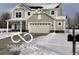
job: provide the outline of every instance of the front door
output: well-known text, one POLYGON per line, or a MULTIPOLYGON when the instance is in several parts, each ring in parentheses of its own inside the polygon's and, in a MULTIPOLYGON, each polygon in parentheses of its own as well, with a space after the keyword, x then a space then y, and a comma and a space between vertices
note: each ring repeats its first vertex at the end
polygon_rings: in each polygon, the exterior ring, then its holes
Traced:
POLYGON ((18 24, 12 24, 12 30, 18 30, 18 24))
POLYGON ((19 25, 15 24, 15 30, 18 30, 18 26, 19 25))

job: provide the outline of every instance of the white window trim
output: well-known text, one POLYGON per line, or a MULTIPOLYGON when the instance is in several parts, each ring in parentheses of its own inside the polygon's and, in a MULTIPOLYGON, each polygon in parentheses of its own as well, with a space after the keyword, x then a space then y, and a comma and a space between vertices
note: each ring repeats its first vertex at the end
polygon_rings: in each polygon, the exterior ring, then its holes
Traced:
POLYGON ((21 19, 23 16, 23 12, 21 11, 15 11, 15 18, 19 18, 20 17, 16 17, 16 13, 19 12, 21 12, 21 19))
POLYGON ((58 27, 62 27, 63 26, 63 22, 62 21, 58 21, 57 24, 58 27), (61 23, 61 25, 58 24, 61 23))
POLYGON ((30 16, 29 14, 30 17, 32 15, 32 11, 26 11, 27 16, 28 16, 28 12, 30 12, 30 16))
POLYGON ((28 10, 27 14, 29 17, 31 14, 31 12, 29 11, 28 10), (30 13, 30 15, 28 15, 28 13, 30 13))
POLYGON ((25 11, 25 18, 27 18, 33 15, 34 13, 31 11, 25 11), (28 17, 28 12, 30 12, 30 15, 28 17))

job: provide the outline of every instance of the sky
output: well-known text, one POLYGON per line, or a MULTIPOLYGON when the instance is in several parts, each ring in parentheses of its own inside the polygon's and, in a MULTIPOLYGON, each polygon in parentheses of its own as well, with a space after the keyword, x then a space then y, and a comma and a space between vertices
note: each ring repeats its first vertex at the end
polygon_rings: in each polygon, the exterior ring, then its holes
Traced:
MULTIPOLYGON (((78 12, 79 12, 79 3, 62 3, 62 11, 63 15, 67 16, 71 16, 72 18, 73 14, 73 13, 78 12)), ((14 7, 17 5, 14 3, 0 3, 0 14, 5 11, 9 11, 14 7)))

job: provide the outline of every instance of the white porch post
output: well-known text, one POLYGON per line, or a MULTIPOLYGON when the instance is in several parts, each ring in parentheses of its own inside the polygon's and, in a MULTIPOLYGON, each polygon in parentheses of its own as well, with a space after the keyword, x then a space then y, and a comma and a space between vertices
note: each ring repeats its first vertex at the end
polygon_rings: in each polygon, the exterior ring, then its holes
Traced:
POLYGON ((7 33, 9 29, 9 22, 7 20, 7 33))
POLYGON ((66 28, 65 20, 64 23, 64 32, 66 28))
POLYGON ((22 21, 20 21, 20 32, 22 32, 22 21))
POLYGON ((55 31, 55 19, 54 21, 54 33, 55 31))

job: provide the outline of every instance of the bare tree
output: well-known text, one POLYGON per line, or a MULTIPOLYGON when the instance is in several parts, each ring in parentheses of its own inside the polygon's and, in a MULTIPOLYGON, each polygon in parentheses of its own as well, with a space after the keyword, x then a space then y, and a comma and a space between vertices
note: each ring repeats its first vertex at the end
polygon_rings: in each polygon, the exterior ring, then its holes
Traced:
POLYGON ((6 20, 10 19, 11 18, 9 13, 6 12, 4 13, 0 16, 0 26, 1 28, 5 28, 6 26, 6 20))
POLYGON ((68 17, 67 18, 68 29, 72 28, 71 27, 71 19, 72 18, 68 17))
POLYGON ((7 20, 11 18, 9 13, 5 12, 7 13, 3 13, 0 18, 2 20, 7 20))
POLYGON ((71 24, 72 22, 71 26, 76 26, 74 27, 79 28, 79 13, 78 12, 74 12, 73 15, 74 16, 70 18, 73 18, 71 19, 72 21, 71 24))
POLYGON ((75 20, 76 20, 75 25, 78 26, 79 29, 79 13, 77 12, 76 11, 75 20))

